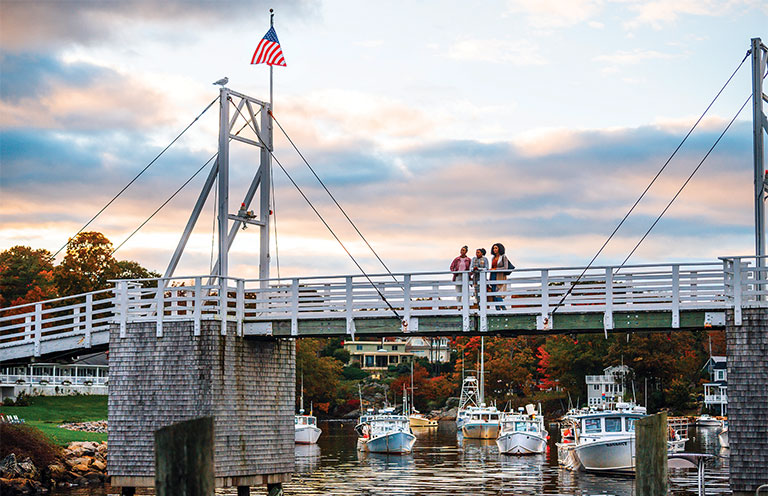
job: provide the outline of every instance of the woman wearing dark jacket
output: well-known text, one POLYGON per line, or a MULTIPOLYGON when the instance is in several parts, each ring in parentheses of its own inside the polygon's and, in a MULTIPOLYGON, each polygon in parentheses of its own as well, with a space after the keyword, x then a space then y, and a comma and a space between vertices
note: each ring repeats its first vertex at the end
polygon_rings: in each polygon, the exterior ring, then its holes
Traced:
MULTIPOLYGON (((508 271, 515 268, 508 259, 506 255, 504 246, 500 243, 494 243, 491 248, 492 259, 490 265, 490 275, 489 279, 495 281, 506 280, 508 271)), ((503 292, 506 288, 506 284, 496 284, 488 286, 491 292, 503 292)), ((500 295, 495 295, 491 297, 491 301, 502 302, 504 297, 500 295)), ((496 310, 502 310, 506 307, 502 305, 496 305, 496 310)))

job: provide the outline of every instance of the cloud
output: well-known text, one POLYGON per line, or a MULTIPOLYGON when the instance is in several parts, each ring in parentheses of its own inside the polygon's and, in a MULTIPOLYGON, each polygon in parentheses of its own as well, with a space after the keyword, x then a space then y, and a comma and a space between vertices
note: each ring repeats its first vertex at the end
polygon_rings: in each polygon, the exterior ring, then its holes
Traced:
POLYGON ((509 14, 521 14, 525 16, 529 24, 538 29, 548 29, 572 26, 590 20, 602 10, 603 0, 570 0, 566 2, 555 0, 509 0, 507 4, 509 14))
MULTIPOLYGON (((733 10, 758 7, 760 5, 748 0, 730 0, 726 1, 716 0, 654 0, 634 2, 628 6, 629 10, 635 13, 635 18, 625 23, 625 27, 631 29, 645 25, 649 25, 657 29, 675 23, 681 16, 697 16, 720 17, 725 15, 733 10)), ((762 4, 763 10, 766 4, 762 4)))
POLYGON ((126 74, 121 74, 111 69, 84 63, 67 64, 54 57, 28 53, 3 56, 0 60, 0 70, 4 81, 0 90, 0 128, 33 127, 43 129, 100 130, 105 128, 122 129, 142 128, 170 123, 172 118, 163 112, 162 94, 126 74))
POLYGON ((612 54, 600 55, 592 59, 598 62, 604 62, 616 65, 628 65, 640 63, 640 62, 650 60, 665 60, 677 58, 680 56, 653 50, 634 49, 630 51, 617 51, 612 54))
POLYGON ((496 63, 509 63, 522 66, 543 65, 547 63, 539 53, 538 46, 525 40, 470 39, 472 40, 461 40, 455 43, 449 50, 448 57, 459 60, 478 61, 496 63))
MULTIPOLYGON (((208 0, 170 0, 159 2, 152 0, 130 0, 112 1, 90 0, 64 0, 32 2, 25 0, 3 0, 0 4, 0 42, 6 52, 21 52, 50 50, 51 46, 58 48, 67 44, 91 44, 102 40, 118 38, 121 31, 131 26, 137 21, 160 24, 167 22, 177 25, 176 32, 184 32, 191 36, 197 30, 210 26, 212 22, 236 23, 247 16, 252 19, 254 12, 261 12, 266 23, 268 10, 272 3, 261 0, 227 0, 216 2, 208 0), (189 24, 189 29, 178 31, 179 23, 189 24)), ((298 18, 309 17, 317 14, 317 8, 313 3, 302 0, 280 1, 279 11, 298 18)))

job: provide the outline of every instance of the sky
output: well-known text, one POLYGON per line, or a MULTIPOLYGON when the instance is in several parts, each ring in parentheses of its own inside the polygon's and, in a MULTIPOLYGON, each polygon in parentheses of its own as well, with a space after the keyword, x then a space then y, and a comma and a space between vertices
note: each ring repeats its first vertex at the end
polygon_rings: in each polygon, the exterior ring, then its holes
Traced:
MULTIPOLYGON (((745 56, 753 36, 768 41, 768 3, 760 0, 552 0, 376 2, 346 1, 54 1, 0 0, 0 251, 19 244, 56 252, 219 94, 212 82, 228 75, 230 89, 269 101, 269 67, 249 64, 254 49, 269 27, 269 7, 275 8, 275 27, 288 66, 274 68, 274 112, 278 121, 393 272, 446 270, 462 244, 474 249, 502 242, 516 267, 586 266, 745 56)), ((749 104, 628 263, 715 261, 720 256, 754 253, 751 110, 749 104)), ((216 105, 89 226, 119 245, 217 151, 218 111, 216 105)), ((598 265, 621 264, 752 92, 748 59, 597 261, 598 265)), ((271 241, 272 275, 293 276, 359 273, 351 261, 277 166, 274 171, 276 235, 271 241)), ((164 272, 208 172, 204 170, 114 255, 164 272)), ((280 131, 274 131, 275 155, 367 272, 384 270, 333 204, 280 131)), ((175 274, 198 275, 210 272, 214 230, 213 201, 210 197, 175 274)), ((232 144, 230 204, 235 212, 258 163, 258 150, 239 144, 232 144)), ((230 276, 254 278, 258 275, 258 229, 241 230, 230 253, 230 276)))

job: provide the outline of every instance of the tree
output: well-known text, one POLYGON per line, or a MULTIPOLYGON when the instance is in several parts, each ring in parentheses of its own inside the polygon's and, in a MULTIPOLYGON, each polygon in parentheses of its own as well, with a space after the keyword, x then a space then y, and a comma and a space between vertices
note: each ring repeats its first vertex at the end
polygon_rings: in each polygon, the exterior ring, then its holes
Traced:
POLYGON ((320 356, 320 351, 325 343, 322 339, 307 339, 296 340, 296 385, 297 405, 301 390, 302 373, 304 387, 305 405, 311 401, 318 406, 322 403, 330 403, 337 399, 339 387, 339 377, 341 376, 343 365, 333 357, 320 356))
POLYGON ((53 266, 51 253, 44 249, 35 250, 26 246, 15 246, 0 253, 0 306, 18 305, 55 297, 56 289, 53 279, 53 266))
POLYGON ((161 274, 147 269, 140 265, 138 262, 126 260, 120 260, 108 267, 105 274, 106 280, 121 279, 138 279, 157 278, 161 277, 161 274))
POLYGON ((89 292, 109 287, 108 281, 112 275, 118 272, 117 262, 112 256, 113 247, 111 242, 102 234, 98 232, 81 232, 68 242, 64 261, 54 269, 54 279, 61 295, 70 295, 89 292))

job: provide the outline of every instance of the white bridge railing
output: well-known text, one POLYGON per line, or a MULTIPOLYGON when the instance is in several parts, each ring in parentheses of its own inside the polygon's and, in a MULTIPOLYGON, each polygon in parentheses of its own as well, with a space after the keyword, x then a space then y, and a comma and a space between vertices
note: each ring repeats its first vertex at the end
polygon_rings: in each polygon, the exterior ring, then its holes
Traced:
POLYGON ((0 309, 0 361, 3 348, 31 342, 37 355, 42 341, 81 335, 79 347, 89 347, 92 333, 107 330, 111 321, 119 324, 123 336, 128 322, 154 322, 159 337, 163 332, 163 323, 178 320, 194 320, 196 333, 200 333, 200 320, 221 320, 223 331, 227 321, 236 322, 240 334, 247 325, 249 332, 269 334, 273 321, 291 321, 291 335, 298 335, 298 321, 308 319, 345 319, 347 333, 355 334, 355 318, 400 316, 405 331, 418 331, 418 318, 428 316, 461 316, 464 330, 469 330, 471 315, 479 318, 480 331, 486 331, 488 316, 525 314, 536 316, 537 329, 549 329, 558 313, 602 313, 605 330, 613 329, 613 312, 630 311, 670 311, 672 329, 680 326, 680 311, 696 309, 718 311, 733 308, 737 326, 741 320, 741 308, 764 305, 768 290, 767 269, 755 267, 755 257, 730 257, 711 263, 651 264, 626 266, 619 270, 613 266, 593 267, 574 285, 583 267, 564 267, 471 273, 459 273, 455 282, 451 272, 435 272, 315 277, 256 280, 209 276, 117 281, 114 289, 0 309), (552 317, 552 311, 572 286, 572 290, 552 317), (505 280, 491 280, 496 274, 504 274, 505 280))

